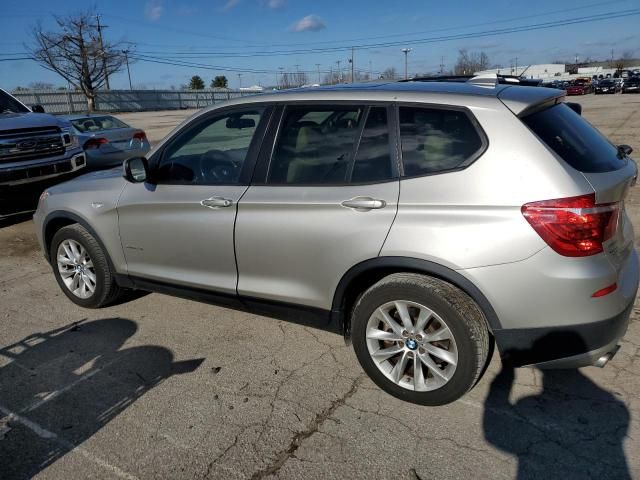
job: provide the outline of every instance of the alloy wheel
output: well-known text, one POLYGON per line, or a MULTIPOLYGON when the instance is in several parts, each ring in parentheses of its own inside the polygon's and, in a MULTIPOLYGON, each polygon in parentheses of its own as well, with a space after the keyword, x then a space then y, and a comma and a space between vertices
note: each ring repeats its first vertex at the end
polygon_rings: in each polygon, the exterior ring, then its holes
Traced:
POLYGON ((389 380, 406 389, 416 391, 431 391, 442 387, 454 376, 458 359, 458 351, 453 333, 442 318, 434 311, 416 302, 399 300, 386 303, 375 310, 368 320, 366 331, 367 346, 371 358, 378 368, 389 380))
POLYGON ((66 239, 59 244, 57 254, 57 268, 63 282, 68 289, 76 296, 82 299, 90 298, 94 294, 97 284, 95 268, 91 259, 86 249, 78 242, 72 239, 66 239))

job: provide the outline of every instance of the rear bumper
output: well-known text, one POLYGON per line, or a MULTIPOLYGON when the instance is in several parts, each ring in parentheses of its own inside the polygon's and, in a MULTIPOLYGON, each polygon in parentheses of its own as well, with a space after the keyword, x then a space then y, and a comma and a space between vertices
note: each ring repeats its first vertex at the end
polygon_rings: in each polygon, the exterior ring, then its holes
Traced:
POLYGON ((638 288, 640 272, 637 252, 632 247, 622 262, 611 262, 609 255, 600 254, 592 257, 578 258, 562 257, 546 248, 537 254, 521 262, 468 270, 464 272, 486 297, 496 312, 501 327, 492 331, 503 360, 513 366, 536 365, 547 367, 574 367, 592 365, 602 356, 613 351, 626 331, 638 288), (602 297, 592 298, 592 293, 614 283, 618 284, 616 290, 602 297))
POLYGON ((601 357, 609 353, 615 353, 619 342, 626 332, 633 303, 631 303, 620 314, 605 320, 566 327, 558 327, 523 329, 503 329, 494 331, 495 340, 499 347, 503 361, 513 366, 536 365, 542 368, 574 368, 596 364, 601 357))

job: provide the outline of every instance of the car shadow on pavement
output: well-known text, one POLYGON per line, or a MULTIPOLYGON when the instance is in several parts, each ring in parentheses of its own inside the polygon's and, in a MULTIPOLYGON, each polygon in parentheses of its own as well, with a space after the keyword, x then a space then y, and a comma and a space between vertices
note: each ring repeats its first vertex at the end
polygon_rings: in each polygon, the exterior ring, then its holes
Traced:
MULTIPOLYGON (((122 346, 137 332, 137 323, 120 317, 85 322, 81 321, 65 327, 27 337, 16 343, 0 349, 0 457, 0 477, 4 479, 31 478, 83 443, 148 391, 172 375, 193 372, 205 359, 197 359, 175 362, 171 351, 161 346, 151 345, 122 346)), ((95 451, 95 457, 102 457, 103 453, 95 451)))
POLYGON ((491 445, 518 458, 517 480, 545 478, 550 479, 596 478, 600 480, 609 478, 619 480, 631 478, 623 447, 623 443, 629 429, 630 412, 623 402, 610 392, 600 387, 578 369, 554 370, 542 370, 542 392, 521 398, 512 404, 510 398, 514 385, 514 369, 505 365, 492 382, 485 404, 483 419, 483 427, 485 438, 491 445))

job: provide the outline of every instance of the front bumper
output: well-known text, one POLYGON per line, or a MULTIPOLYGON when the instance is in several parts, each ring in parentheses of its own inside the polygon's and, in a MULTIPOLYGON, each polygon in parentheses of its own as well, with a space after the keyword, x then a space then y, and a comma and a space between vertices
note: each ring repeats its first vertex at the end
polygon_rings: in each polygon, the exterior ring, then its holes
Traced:
POLYGON ((66 174, 72 173, 86 167, 86 161, 84 153, 79 153, 70 157, 49 162, 44 163, 13 166, 6 168, 0 167, 0 186, 16 186, 38 182, 66 174))

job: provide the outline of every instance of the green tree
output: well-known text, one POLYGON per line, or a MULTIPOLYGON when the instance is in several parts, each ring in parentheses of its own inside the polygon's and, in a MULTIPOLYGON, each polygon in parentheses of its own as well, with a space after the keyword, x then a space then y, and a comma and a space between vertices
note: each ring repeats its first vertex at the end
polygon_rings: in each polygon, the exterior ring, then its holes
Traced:
POLYGON ((195 75, 191 77, 188 88, 192 90, 201 90, 205 88, 205 84, 203 80, 200 76, 196 75, 195 75))
POLYGON ((217 76, 212 80, 211 85, 212 88, 227 88, 228 86, 228 80, 226 76, 222 75, 221 76, 217 76))

